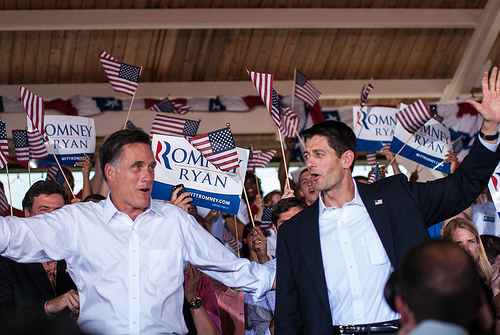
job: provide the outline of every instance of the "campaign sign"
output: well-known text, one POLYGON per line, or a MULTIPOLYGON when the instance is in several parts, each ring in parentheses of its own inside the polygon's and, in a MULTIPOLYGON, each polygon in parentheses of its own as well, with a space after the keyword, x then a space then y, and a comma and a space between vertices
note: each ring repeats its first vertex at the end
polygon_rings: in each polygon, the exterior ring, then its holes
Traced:
POLYGON ((397 153, 403 148, 399 154, 400 155, 420 164, 442 172, 449 174, 451 163, 443 163, 445 156, 451 148, 450 132, 444 125, 432 118, 413 135, 405 130, 398 121, 396 128, 395 134, 390 147, 391 152, 397 153))
POLYGON ((385 144, 391 142, 394 135, 394 131, 397 122, 396 115, 398 108, 378 107, 363 107, 361 110, 359 105, 353 108, 353 129, 356 135, 357 141, 357 150, 370 152, 381 151, 385 144))
MULTIPOLYGON (((152 148, 157 164, 155 170, 155 178, 152 191, 152 198, 170 201, 172 194, 172 187, 179 184, 183 184, 186 190, 191 193, 193 200, 191 204, 231 214, 238 214, 242 188, 240 176, 237 170, 226 172, 222 171, 205 159, 201 153, 182 137, 158 135, 153 135, 152 148)), ((244 179, 247 167, 249 151, 241 148, 237 148, 240 170, 244 179)))
MULTIPOLYGON (((49 142, 61 166, 70 167, 75 166, 78 160, 85 157, 83 154, 86 153, 91 159, 95 151, 96 141, 96 135, 94 121, 92 118, 74 116, 58 115, 45 115, 45 132, 49 138, 49 142)), ((49 167, 58 166, 47 143, 45 143, 49 156, 43 159, 30 160, 30 166, 34 168, 49 167)))

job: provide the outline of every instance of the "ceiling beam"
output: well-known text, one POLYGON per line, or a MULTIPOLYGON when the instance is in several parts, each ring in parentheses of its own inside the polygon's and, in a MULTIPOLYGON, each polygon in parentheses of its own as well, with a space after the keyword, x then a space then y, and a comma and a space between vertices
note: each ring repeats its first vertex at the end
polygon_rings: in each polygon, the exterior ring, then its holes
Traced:
POLYGON ((0 31, 81 30, 114 30, 121 29, 125 30, 144 29, 245 29, 249 28, 270 29, 335 28, 474 28, 479 24, 484 9, 337 9, 325 8, 303 9, 284 8, 280 9, 219 9, 115 9, 85 10, 4 10, 0 11, 0 31))
MULTIPOLYGON (((454 100, 459 96, 470 92, 483 71, 483 67, 487 59, 493 45, 500 31, 500 1, 496 0, 489 0, 484 10, 484 12, 479 24, 472 35, 463 56, 450 84, 446 87, 440 100, 454 100)), ((499 66, 500 64, 493 64, 499 66)))
MULTIPOLYGON (((140 83, 135 98, 161 98, 168 96, 173 98, 180 97, 214 97, 218 95, 229 95, 242 96, 259 94, 249 79, 248 81, 242 81, 190 82, 147 83, 140 83)), ((437 98, 441 97, 449 79, 412 79, 406 80, 399 79, 395 80, 374 80, 375 89, 370 94, 370 98, 403 98, 408 97, 437 98)), ((114 92, 110 84, 105 83, 97 84, 34 84, 25 86, 32 92, 45 99, 54 99, 58 98, 67 99, 74 95, 82 95, 96 97, 110 97, 115 96, 123 98, 130 98, 122 94, 114 92)), ((321 99, 346 99, 359 98, 361 87, 370 80, 315 80, 314 85, 322 92, 321 99)), ((274 88, 282 95, 292 94, 292 81, 274 81, 274 88)), ((19 96, 19 85, 0 85, 0 96, 19 96)))

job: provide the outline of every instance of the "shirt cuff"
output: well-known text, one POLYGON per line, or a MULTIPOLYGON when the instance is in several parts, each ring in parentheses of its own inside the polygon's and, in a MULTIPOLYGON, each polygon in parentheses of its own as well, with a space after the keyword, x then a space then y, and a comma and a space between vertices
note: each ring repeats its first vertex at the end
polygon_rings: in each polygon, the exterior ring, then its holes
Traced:
POLYGON ((495 144, 485 142, 484 139, 482 139, 478 134, 478 137, 483 146, 489 150, 493 152, 497 152, 496 151, 499 145, 499 140, 500 138, 497 138, 496 143, 493 143, 495 144))
POLYGON ((253 301, 256 302, 264 299, 266 295, 272 288, 276 275, 276 270, 261 264, 256 264, 259 268, 259 285, 256 291, 250 294, 253 301))

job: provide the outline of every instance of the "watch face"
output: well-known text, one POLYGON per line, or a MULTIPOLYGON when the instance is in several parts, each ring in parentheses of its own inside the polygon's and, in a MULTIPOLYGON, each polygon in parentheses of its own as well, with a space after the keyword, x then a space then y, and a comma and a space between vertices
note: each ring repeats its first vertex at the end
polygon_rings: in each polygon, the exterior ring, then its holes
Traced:
POLYGON ((202 302, 201 298, 197 297, 194 300, 193 298, 192 305, 194 309, 196 309, 201 307, 202 306, 202 302))

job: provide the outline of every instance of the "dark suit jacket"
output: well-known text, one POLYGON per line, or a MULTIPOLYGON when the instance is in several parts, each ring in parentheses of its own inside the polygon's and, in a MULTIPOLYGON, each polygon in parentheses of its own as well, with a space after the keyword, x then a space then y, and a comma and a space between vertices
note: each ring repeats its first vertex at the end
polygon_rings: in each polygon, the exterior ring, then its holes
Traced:
MULTIPOLYGON (((404 175, 393 176, 372 184, 357 184, 358 191, 394 268, 398 267, 407 251, 420 241, 429 237, 427 228, 458 213, 468 207, 486 187, 488 181, 500 159, 500 149, 493 153, 476 141, 469 154, 454 174, 441 179, 425 183, 409 182, 404 175)), ((332 334, 330 309, 320 247, 318 217, 318 201, 282 225, 278 234, 277 255, 277 278, 275 328, 275 335, 306 334, 332 334)))
POLYGON ((0 256, 0 334, 47 334, 51 333, 68 334, 73 334, 77 332, 77 328, 75 322, 69 318, 70 313, 68 309, 58 314, 55 319, 49 319, 46 315, 44 309, 45 302, 65 293, 71 289, 77 288, 66 271, 66 261, 58 261, 56 279, 56 296, 54 293, 42 264, 38 263, 21 264, 0 256))

